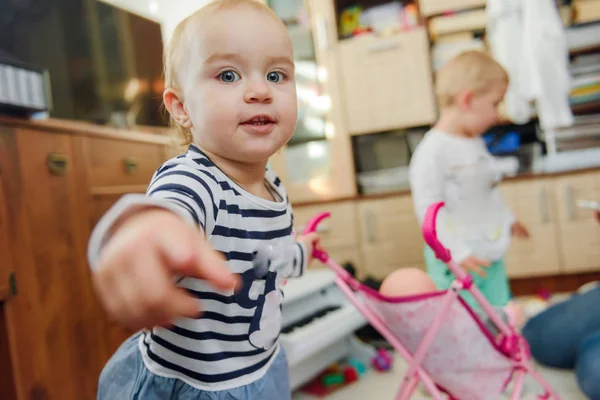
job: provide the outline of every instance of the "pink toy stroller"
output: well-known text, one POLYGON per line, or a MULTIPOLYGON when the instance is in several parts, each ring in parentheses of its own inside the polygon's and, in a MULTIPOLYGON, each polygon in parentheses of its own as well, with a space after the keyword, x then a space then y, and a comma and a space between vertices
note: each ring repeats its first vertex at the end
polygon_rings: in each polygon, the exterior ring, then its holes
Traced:
MULTIPOLYGON (((422 295, 396 298, 387 298, 370 288, 358 282, 323 251, 313 249, 313 255, 337 273, 336 283, 354 305, 408 363, 408 369, 395 400, 409 400, 421 381, 435 400, 443 400, 442 392, 455 400, 489 400, 497 398, 512 381, 514 385, 511 400, 521 399, 525 377, 530 374, 539 384, 543 392, 538 399, 559 399, 548 384, 534 369, 530 361, 529 349, 525 340, 507 325, 473 284, 471 276, 452 260, 450 252, 441 245, 437 238, 435 226, 437 214, 444 203, 438 203, 429 208, 423 226, 424 238, 439 259, 446 263, 456 277, 451 289, 422 295), (478 302, 500 332, 494 336, 477 315, 459 295, 461 290, 468 290, 478 302)), ((318 224, 331 214, 325 213, 317 216, 306 226, 305 233, 316 231, 318 224)))

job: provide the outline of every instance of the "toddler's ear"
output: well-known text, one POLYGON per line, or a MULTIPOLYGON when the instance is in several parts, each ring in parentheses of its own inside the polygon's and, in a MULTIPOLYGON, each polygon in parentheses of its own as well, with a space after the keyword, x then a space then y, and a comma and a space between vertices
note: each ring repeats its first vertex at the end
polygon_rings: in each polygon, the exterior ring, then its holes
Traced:
POLYGON ((465 112, 470 110, 472 101, 474 96, 473 90, 467 89, 457 95, 456 98, 455 102, 461 111, 465 112))
POLYGON ((188 129, 192 129, 192 123, 190 119, 184 104, 182 100, 179 92, 173 89, 169 88, 164 91, 163 96, 163 100, 166 108, 171 116, 171 118, 184 128, 188 129))

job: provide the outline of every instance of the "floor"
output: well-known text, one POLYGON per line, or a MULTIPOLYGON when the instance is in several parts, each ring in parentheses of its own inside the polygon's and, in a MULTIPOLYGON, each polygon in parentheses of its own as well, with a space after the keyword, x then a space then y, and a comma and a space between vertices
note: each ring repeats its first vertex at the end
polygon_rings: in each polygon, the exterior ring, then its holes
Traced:
MULTIPOLYGON (((357 382, 339 390, 325 398, 329 400, 364 400, 370 397, 383 400, 394 399, 399 387, 399 382, 407 366, 400 357, 396 357, 393 370, 386 373, 381 373, 371 370, 357 382)), ((555 370, 543 368, 538 369, 558 393, 563 400, 586 400, 586 397, 578 389, 574 374, 570 371, 555 370)), ((293 400, 312 400, 317 398, 298 392, 293 395, 293 400)), ((420 392, 417 392, 413 395, 412 400, 425 400, 432 398, 420 392)), ((527 382, 527 386, 531 388, 536 387, 534 382, 527 382)), ((535 396, 531 397, 525 395, 524 399, 535 399, 535 396)), ((499 399, 509 399, 509 396, 504 396, 499 399)))

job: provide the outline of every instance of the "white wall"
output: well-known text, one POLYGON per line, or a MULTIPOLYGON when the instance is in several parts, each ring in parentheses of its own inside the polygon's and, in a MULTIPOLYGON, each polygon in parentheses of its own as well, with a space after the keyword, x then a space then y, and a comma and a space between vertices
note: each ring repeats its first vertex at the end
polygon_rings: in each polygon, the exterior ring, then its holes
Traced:
POLYGON ((167 43, 178 23, 211 0, 98 0, 114 5, 161 23, 163 39, 165 43, 167 43))

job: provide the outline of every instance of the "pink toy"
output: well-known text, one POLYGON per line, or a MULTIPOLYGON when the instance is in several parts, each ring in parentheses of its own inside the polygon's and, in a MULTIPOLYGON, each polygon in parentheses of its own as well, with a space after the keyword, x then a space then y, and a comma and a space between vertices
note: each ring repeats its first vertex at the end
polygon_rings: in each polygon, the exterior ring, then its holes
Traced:
POLYGON ((379 349, 376 356, 372 359, 372 365, 376 370, 380 372, 384 372, 390 370, 392 366, 392 356, 384 349, 379 349))
MULTIPOLYGON (((471 400, 485 400, 495 398, 502 393, 510 382, 514 381, 514 389, 510 399, 516 400, 521 398, 524 380, 527 375, 532 376, 543 392, 538 399, 559 399, 548 383, 537 373, 531 364, 529 350, 526 341, 504 322, 474 285, 471 278, 452 258, 450 253, 437 239, 435 225, 437 214, 444 203, 439 203, 429 207, 423 226, 424 238, 440 260, 446 263, 457 278, 449 290, 404 297, 386 297, 357 281, 345 270, 329 257, 325 251, 313 250, 313 256, 329 267, 337 274, 336 283, 354 305, 407 362, 409 366, 395 400, 409 400, 421 381, 435 400, 443 400, 442 393, 447 393, 452 399, 471 400), (501 334, 493 336, 470 307, 459 295, 460 290, 469 290, 501 334)), ((331 214, 325 212, 315 217, 305 228, 305 234, 316 230, 318 224, 331 214)))

